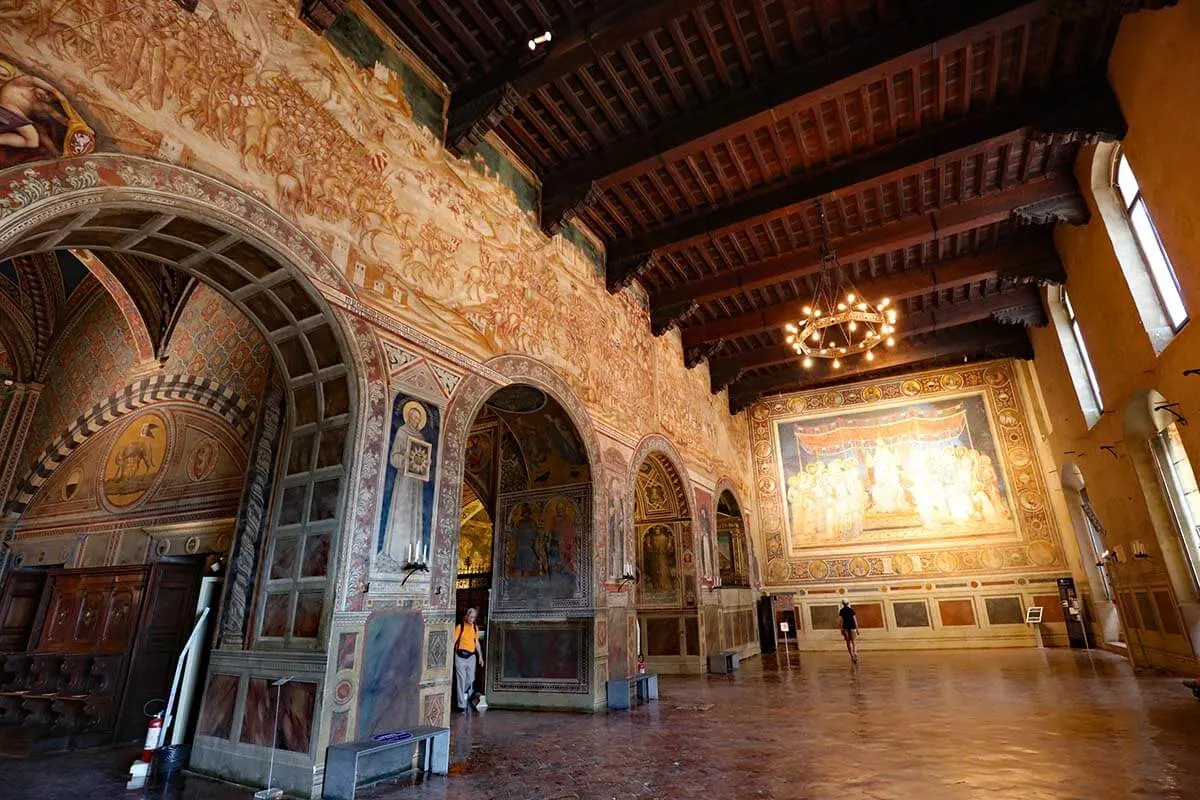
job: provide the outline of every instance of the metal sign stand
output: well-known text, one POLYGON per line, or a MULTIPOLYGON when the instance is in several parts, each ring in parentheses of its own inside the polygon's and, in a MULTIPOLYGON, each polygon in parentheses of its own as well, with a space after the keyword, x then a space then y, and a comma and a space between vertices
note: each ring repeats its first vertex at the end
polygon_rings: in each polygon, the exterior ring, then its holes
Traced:
POLYGON ((283 796, 283 790, 278 788, 272 788, 274 759, 277 748, 278 727, 281 704, 281 686, 293 680, 294 676, 288 676, 272 683, 276 688, 276 706, 272 748, 270 756, 267 787, 257 792, 253 795, 254 800, 280 800, 283 796))
POLYGON ((783 634, 783 638, 785 654, 785 659, 788 669, 791 669, 790 658, 790 653, 788 645, 788 634, 790 627, 788 622, 784 621, 779 623, 780 630, 783 634))

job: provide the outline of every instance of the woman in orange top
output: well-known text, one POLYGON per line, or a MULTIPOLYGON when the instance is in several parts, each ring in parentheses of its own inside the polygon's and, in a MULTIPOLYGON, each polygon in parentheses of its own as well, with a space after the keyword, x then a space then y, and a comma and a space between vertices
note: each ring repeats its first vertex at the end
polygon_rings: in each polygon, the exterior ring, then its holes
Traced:
POLYGON ((469 703, 475 678, 477 658, 480 668, 483 664, 483 654, 479 644, 479 630, 475 623, 479 611, 473 607, 467 610, 462 621, 454 629, 454 656, 457 706, 462 713, 468 713, 470 707, 469 703))

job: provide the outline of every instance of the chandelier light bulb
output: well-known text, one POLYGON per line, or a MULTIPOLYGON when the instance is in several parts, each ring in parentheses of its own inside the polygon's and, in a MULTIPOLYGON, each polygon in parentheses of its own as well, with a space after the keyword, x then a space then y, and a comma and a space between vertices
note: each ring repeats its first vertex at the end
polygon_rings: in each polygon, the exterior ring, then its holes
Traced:
POLYGON ((816 330, 814 330, 811 336, 812 340, 817 342, 820 338, 820 332, 816 330))
POLYGON ((887 317, 890 322, 894 323, 897 318, 897 313, 895 309, 891 309, 887 311, 887 317))
POLYGON ((785 330, 789 333, 793 334, 797 333, 797 326, 791 323, 789 323, 785 326, 785 330))
POLYGON ((804 357, 803 364, 804 368, 808 369, 813 366, 813 359, 810 357, 804 357))
POLYGON ((796 339, 795 335, 790 334, 786 337, 786 341, 789 345, 790 344, 794 343, 796 339))
POLYGON ((813 316, 818 318, 822 316, 822 311, 818 308, 813 311, 813 316))
POLYGON ((868 361, 872 361, 876 358, 873 351, 867 351, 865 354, 865 359, 868 361))
POLYGON ((886 308, 890 303, 890 298, 884 297, 881 301, 879 305, 880 309, 886 308))
POLYGON ((868 308, 868 304, 865 302, 861 302, 857 304, 857 309, 861 311, 866 311, 868 308))
POLYGON ((846 302, 850 304, 854 303, 856 299, 856 295, 852 292, 851 292, 846 295, 846 302))
POLYGON ((848 329, 851 333, 857 330, 857 323, 853 320, 848 323, 848 329))
POLYGON ((837 308, 838 311, 844 311, 848 308, 847 307, 845 303, 838 303, 837 308))
POLYGON ((889 336, 886 341, 886 345, 889 347, 893 347, 895 345, 895 341, 894 337, 889 336))
POLYGON ((841 367, 840 359, 834 358, 832 362, 832 367, 836 369, 841 367))
POLYGON ((802 311, 805 316, 811 316, 813 312, 812 306, 807 305, 803 307, 802 311))

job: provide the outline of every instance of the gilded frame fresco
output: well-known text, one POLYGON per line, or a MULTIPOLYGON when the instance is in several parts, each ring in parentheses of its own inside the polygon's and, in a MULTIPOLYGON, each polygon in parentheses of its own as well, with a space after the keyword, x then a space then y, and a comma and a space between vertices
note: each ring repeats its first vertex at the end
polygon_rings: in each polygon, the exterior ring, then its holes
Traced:
POLYGON ((1025 409, 1023 393, 1011 360, 969 366, 777 396, 757 403, 749 412, 762 540, 765 546, 767 584, 774 586, 870 580, 918 575, 983 574, 1010 571, 1062 571, 1067 565, 1025 409), (789 540, 787 493, 779 437, 780 424, 902 408, 970 397, 982 398, 997 457, 997 466, 1012 516, 1013 528, 972 535, 963 531, 906 538, 882 538, 866 543, 824 542, 795 548, 789 540))

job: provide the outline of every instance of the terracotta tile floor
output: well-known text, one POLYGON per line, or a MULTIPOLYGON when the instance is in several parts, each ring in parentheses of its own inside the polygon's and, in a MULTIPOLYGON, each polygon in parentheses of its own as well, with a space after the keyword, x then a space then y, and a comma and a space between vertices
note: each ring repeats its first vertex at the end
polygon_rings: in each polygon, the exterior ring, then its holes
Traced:
MULTIPOLYGON (((749 660, 734 676, 663 677, 660 701, 631 712, 585 715, 492 711, 453 720, 452 775, 380 786, 358 794, 365 800, 550 800, 673 799, 882 800, 1124 798, 1200 798, 1200 705, 1174 677, 1134 676, 1124 661, 1108 655, 1065 651, 1008 650, 988 652, 865 653, 856 669, 840 654, 793 654, 790 670, 771 656, 749 660)), ((18 798, 122 797, 109 768, 102 778, 97 754, 82 754, 28 762, 0 762, 0 795, 19 785, 18 798), (93 793, 110 784, 112 792, 93 793)), ((223 800, 250 794, 192 777, 180 800, 223 800)))

